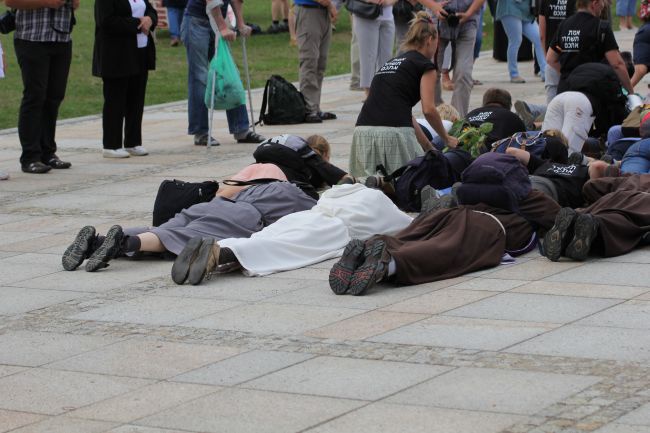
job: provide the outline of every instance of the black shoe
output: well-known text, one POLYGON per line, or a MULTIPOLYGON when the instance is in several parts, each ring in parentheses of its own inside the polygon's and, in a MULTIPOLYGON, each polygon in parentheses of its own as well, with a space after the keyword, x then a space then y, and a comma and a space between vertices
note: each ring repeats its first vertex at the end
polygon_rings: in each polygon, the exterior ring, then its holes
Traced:
POLYGON ((41 162, 37 161, 38 162, 34 162, 22 165, 21 168, 23 172, 33 174, 41 174, 49 172, 52 168, 52 167, 41 162))
MULTIPOLYGON (((267 29, 267 33, 272 34, 274 34, 279 33, 283 31, 281 26, 280 23, 272 23, 272 25, 267 29)), ((287 29, 288 31, 288 26, 287 29)))
POLYGON ((191 285, 199 285, 207 275, 208 275, 217 267, 219 255, 219 246, 212 237, 203 239, 196 256, 189 268, 188 280, 191 285))
POLYGON ((238 143, 261 143, 266 140, 266 138, 252 131, 249 131, 245 137, 237 140, 238 143))
POLYGON ((555 262, 558 261, 568 241, 567 233, 572 226, 577 215, 574 209, 566 207, 560 210, 556 216, 554 226, 545 234, 543 242, 543 253, 548 259, 555 262))
POLYGON ((304 122, 307 123, 322 123, 323 121, 319 115, 317 114, 319 113, 310 113, 305 116, 304 122))
POLYGON ((85 268, 87 272, 93 272, 108 267, 108 262, 119 254, 121 250, 123 236, 122 228, 118 225, 114 225, 109 229, 103 242, 95 252, 89 258, 85 268))
POLYGON ((365 182, 365 186, 368 188, 377 189, 381 190, 383 186, 384 182, 383 177, 379 175, 371 175, 366 178, 365 182))
POLYGON ((375 239, 367 242, 364 248, 365 261, 354 271, 348 292, 353 295, 358 296, 365 294, 369 289, 386 276, 390 259, 385 242, 380 239, 375 239))
POLYGON ((574 152, 569 155, 568 160, 568 164, 577 165, 583 165, 584 158, 582 153, 580 152, 574 152))
POLYGON ((341 258, 331 269, 329 275, 329 283, 330 287, 335 294, 340 295, 345 294, 348 290, 352 281, 352 277, 356 269, 361 263, 364 256, 364 242, 354 239, 349 242, 346 247, 341 258))
POLYGON ((529 105, 524 101, 518 100, 514 102, 514 107, 517 114, 521 119, 525 125, 526 129, 530 131, 531 130, 535 130, 535 124, 534 126, 535 117, 530 109, 529 105))
POLYGON ((202 242, 202 237, 195 237, 190 239, 181 252, 176 258, 171 270, 171 276, 173 281, 177 284, 182 285, 186 280, 188 276, 190 267, 197 255, 202 242))
MULTIPOLYGON (((194 145, 201 146, 207 146, 208 144, 208 134, 198 134, 194 136, 194 145)), ((214 137, 210 137, 210 145, 213 146, 219 146, 220 144, 214 137)))
POLYGON ((54 155, 47 161, 47 165, 48 165, 54 169, 67 169, 71 167, 71 163, 60 160, 56 155, 54 155))
POLYGON ((334 113, 330 112, 318 112, 318 116, 319 116, 321 120, 333 120, 337 119, 337 117, 334 113))
POLYGON ((574 226, 574 234, 573 238, 566 248, 565 255, 568 257, 578 261, 583 261, 587 258, 593 242, 598 233, 598 221, 590 214, 580 214, 576 219, 574 226))
POLYGON ((67 248, 62 257, 62 264, 64 269, 68 271, 74 271, 85 259, 89 257, 92 251, 92 247, 96 232, 94 227, 90 226, 84 226, 78 233, 72 244, 67 248))

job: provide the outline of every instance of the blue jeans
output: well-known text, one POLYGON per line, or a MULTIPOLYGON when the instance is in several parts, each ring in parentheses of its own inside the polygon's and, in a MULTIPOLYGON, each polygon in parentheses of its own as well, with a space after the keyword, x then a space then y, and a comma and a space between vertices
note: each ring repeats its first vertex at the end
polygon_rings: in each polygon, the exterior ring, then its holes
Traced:
POLYGON ((522 34, 533 43, 535 53, 542 77, 544 77, 546 67, 545 54, 541 44, 538 25, 535 21, 531 22, 525 22, 514 16, 508 15, 501 18, 502 25, 508 38, 507 56, 509 73, 511 78, 519 76, 517 62, 517 58, 522 39, 522 34))
POLYGON ((645 174, 650 173, 650 139, 643 139, 631 145, 624 156, 621 165, 621 173, 632 173, 645 174))
POLYGON ((180 30, 181 24, 183 20, 183 14, 184 10, 183 8, 167 7, 167 14, 170 37, 178 39, 180 36, 180 30))
POLYGON ((616 16, 632 16, 636 15, 636 0, 617 0, 616 9, 616 16))
MULTIPOLYGON (((209 61, 215 54, 214 46, 215 36, 208 19, 196 17, 185 14, 181 27, 181 38, 186 48, 188 67, 188 134, 198 135, 207 134, 209 129, 208 118, 208 109, 204 101, 205 96, 209 61)), ((246 134, 250 126, 245 104, 233 109, 226 110, 227 119, 230 133, 236 135, 246 134)))
POLYGON ((479 57, 482 45, 483 22, 485 10, 486 7, 484 3, 479 12, 479 18, 477 28, 476 38, 474 48, 474 59, 477 59, 479 57))

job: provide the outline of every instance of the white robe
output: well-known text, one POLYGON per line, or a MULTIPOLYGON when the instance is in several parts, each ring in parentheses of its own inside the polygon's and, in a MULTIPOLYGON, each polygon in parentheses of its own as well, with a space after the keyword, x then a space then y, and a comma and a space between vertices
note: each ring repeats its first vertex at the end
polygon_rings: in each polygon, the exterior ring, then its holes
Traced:
POLYGON ((341 256, 344 248, 351 239, 365 240, 376 234, 393 235, 411 223, 412 218, 400 210, 380 191, 367 188, 360 184, 335 186, 323 194, 317 204, 312 209, 287 215, 248 238, 230 238, 219 241, 219 245, 231 249, 244 269, 244 273, 251 276, 270 274, 276 272, 296 269, 329 259, 341 256))

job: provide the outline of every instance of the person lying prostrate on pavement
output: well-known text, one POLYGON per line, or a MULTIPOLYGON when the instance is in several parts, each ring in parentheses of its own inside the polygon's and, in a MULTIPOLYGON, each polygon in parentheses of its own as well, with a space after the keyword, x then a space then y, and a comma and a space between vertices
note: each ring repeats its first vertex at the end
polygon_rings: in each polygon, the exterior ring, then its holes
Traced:
POLYGON ((510 93, 506 90, 498 88, 490 88, 483 94, 483 106, 468 112, 465 118, 472 126, 477 127, 488 121, 493 124, 493 130, 487 134, 485 145, 489 148, 493 142, 509 137, 518 132, 526 132, 526 126, 519 116, 511 111, 512 105, 512 99, 510 93))

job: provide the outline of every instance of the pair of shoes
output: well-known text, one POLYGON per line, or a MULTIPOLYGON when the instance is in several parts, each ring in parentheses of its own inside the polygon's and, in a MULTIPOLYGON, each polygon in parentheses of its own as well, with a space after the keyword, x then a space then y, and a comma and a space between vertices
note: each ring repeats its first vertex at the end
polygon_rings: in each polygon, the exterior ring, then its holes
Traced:
POLYGON ((103 242, 92 254, 88 259, 85 269, 88 272, 93 272, 108 267, 108 262, 119 255, 122 249, 122 242, 124 235, 121 226, 115 225, 109 229, 103 242))
POLYGON ((484 83, 479 80, 475 79, 471 80, 473 81, 473 85, 475 86, 484 85, 482 84, 484 83))
POLYGON ((84 260, 90 256, 92 246, 96 233, 94 226, 84 226, 78 233, 72 244, 67 248, 62 257, 62 262, 63 268, 67 271, 74 271, 84 260))
MULTIPOLYGON (((267 33, 272 34, 274 34, 279 33, 283 31, 281 26, 280 23, 272 23, 272 25, 267 28, 267 33)), ((288 26, 287 29, 288 31, 288 26)))
POLYGON ((335 294, 342 295, 348 292, 354 272, 361 264, 364 257, 364 242, 357 239, 353 239, 346 245, 341 259, 331 268, 329 275, 329 284, 331 289, 335 294))
POLYGON ((358 85, 360 84, 350 84, 349 86, 349 90, 352 91, 362 91, 365 90, 358 85))
POLYGON ((360 296, 364 294, 374 285, 386 277, 388 270, 388 265, 390 258, 385 242, 381 239, 372 239, 365 243, 363 252, 364 260, 354 271, 348 289, 348 293, 356 296, 360 296))
POLYGON ((448 73, 443 73, 442 78, 442 86, 443 90, 449 91, 453 91, 455 88, 455 86, 453 82, 450 78, 448 73))
POLYGON ((530 108, 526 102, 520 100, 516 100, 514 104, 515 110, 517 114, 522 120, 527 130, 531 131, 535 129, 534 120, 535 122, 535 117, 530 109, 530 108))
POLYGON ((318 115, 323 121, 328 120, 333 120, 337 119, 337 117, 334 113, 330 112, 318 112, 318 115))
POLYGON ((551 261, 557 262, 568 244, 568 235, 569 231, 572 227, 577 216, 577 213, 571 208, 565 207, 560 210, 556 216, 554 226, 544 235, 543 242, 543 254, 551 261))
POLYGON ((281 32, 289 32, 289 26, 287 21, 283 21, 279 23, 280 31, 281 32))
POLYGON ((103 149, 103 157, 106 158, 129 158, 130 156, 129 152, 122 148, 118 148, 120 149, 103 149))
POLYGON ((514 76, 516 77, 511 77, 510 80, 511 83, 520 84, 526 83, 525 79, 520 76, 514 76))
POLYGON ((319 115, 318 113, 310 113, 306 115, 304 121, 306 123, 321 123, 324 121, 323 120, 319 115))
POLYGON ((238 139, 237 140, 238 143, 260 143, 266 140, 267 139, 263 136, 252 131, 248 131, 248 132, 244 138, 238 139))
POLYGON ((52 157, 47 161, 47 165, 48 165, 54 169, 67 169, 71 167, 71 163, 60 160, 58 156, 54 155, 52 155, 52 157))
POLYGON ((180 40, 177 38, 172 38, 170 44, 171 47, 176 47, 180 45, 180 40))
POLYGON ((429 196, 426 201, 421 199, 421 205, 420 214, 426 214, 430 212, 434 212, 441 209, 450 209, 458 206, 458 202, 456 197, 451 194, 448 194, 437 197, 433 196, 429 196))
POLYGON ((175 283, 181 285, 187 281, 193 285, 197 285, 201 283, 205 277, 211 274, 219 265, 220 248, 219 244, 215 242, 213 238, 206 238, 196 237, 191 239, 177 257, 172 267, 172 278, 175 283))
MULTIPOLYGON (((201 146, 207 146, 208 144, 208 134, 197 134, 195 135, 194 136, 194 145, 201 146)), ((213 146, 219 146, 220 144, 215 138, 211 137, 210 138, 210 145, 213 146)))
POLYGON ((37 162, 28 163, 21 166, 22 171, 26 173, 37 174, 41 174, 49 172, 52 168, 52 167, 41 162, 37 160, 37 162))
POLYGON ((148 152, 143 146, 139 145, 140 146, 131 147, 127 147, 123 149, 130 155, 133 156, 143 156, 148 155, 148 152))
POLYGON ((574 236, 566 248, 565 255, 577 261, 583 261, 587 258, 593 242, 598 233, 599 224, 595 217, 590 214, 579 214, 575 220, 573 231, 574 231, 574 236))

